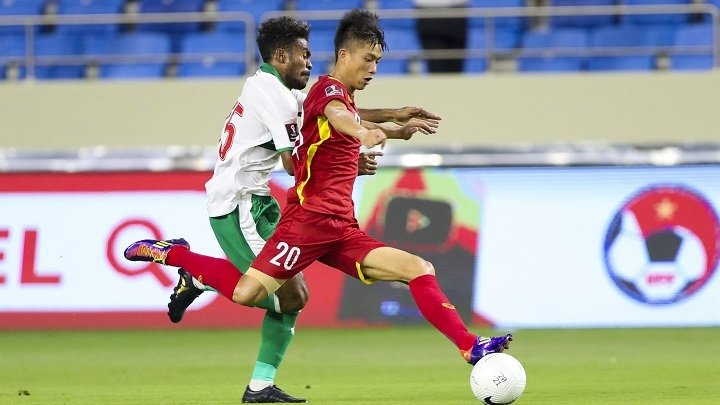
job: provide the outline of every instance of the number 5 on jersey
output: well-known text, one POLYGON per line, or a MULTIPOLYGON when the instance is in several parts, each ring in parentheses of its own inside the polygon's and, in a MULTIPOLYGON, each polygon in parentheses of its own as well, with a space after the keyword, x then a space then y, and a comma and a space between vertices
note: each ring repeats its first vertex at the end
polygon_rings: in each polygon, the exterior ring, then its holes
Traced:
POLYGON ((291 270, 297 261, 301 252, 298 247, 291 247, 285 242, 279 242, 276 248, 280 252, 270 260, 270 263, 275 265, 279 267, 282 266, 286 270, 291 270))
POLYGON ((219 149, 219 156, 220 160, 224 161, 228 152, 232 146, 234 139, 236 131, 236 127, 233 123, 234 116, 243 117, 244 107, 240 103, 236 103, 232 111, 226 119, 224 129, 223 136, 221 139, 219 149))

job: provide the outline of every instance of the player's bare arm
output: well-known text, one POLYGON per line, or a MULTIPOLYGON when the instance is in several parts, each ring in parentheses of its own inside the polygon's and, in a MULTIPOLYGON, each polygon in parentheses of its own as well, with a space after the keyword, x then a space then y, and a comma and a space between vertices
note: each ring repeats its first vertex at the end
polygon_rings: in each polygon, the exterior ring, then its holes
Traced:
POLYGON ((405 123, 409 121, 414 118, 434 121, 436 122, 441 120, 441 117, 420 107, 407 106, 400 108, 394 110, 394 117, 392 121, 400 124, 405 123))
POLYGON ((358 113, 363 121, 376 122, 374 123, 389 122, 394 122, 400 124, 404 123, 413 118, 425 119, 438 121, 441 119, 440 116, 425 110, 421 107, 405 106, 407 107, 395 108, 371 109, 358 109, 358 113))
POLYGON ((286 152, 281 152, 280 155, 283 167, 288 174, 292 176, 294 176, 294 170, 292 160, 292 151, 284 151, 286 152))
POLYGON ((348 110, 345 104, 337 100, 331 100, 325 107, 323 113, 327 118, 331 125, 338 131, 349 136, 359 139, 365 147, 370 148, 383 143, 388 138, 381 129, 368 129, 356 121, 354 114, 348 110))
POLYGON ((391 124, 380 124, 363 121, 362 125, 369 129, 379 129, 384 132, 388 139, 401 139, 406 140, 411 139, 414 134, 419 131, 424 134, 435 134, 439 125, 438 121, 413 118, 404 124, 399 126, 391 124))

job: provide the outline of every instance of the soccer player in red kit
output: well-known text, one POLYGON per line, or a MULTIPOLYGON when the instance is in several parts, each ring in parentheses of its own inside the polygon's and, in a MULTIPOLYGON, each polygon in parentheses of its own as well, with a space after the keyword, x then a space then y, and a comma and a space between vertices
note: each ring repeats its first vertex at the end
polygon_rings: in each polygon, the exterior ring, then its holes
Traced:
POLYGON ((335 37, 336 62, 330 76, 321 76, 309 91, 303 106, 303 124, 293 152, 295 184, 288 192, 288 203, 274 232, 245 275, 233 269, 193 265, 193 254, 185 245, 163 240, 154 244, 141 241, 130 246, 124 255, 131 260, 149 260, 181 266, 202 282, 242 305, 253 305, 275 291, 286 281, 317 260, 368 284, 378 280, 408 283, 411 294, 423 316, 437 329, 453 342, 468 363, 474 364, 487 354, 501 352, 509 346, 511 335, 483 338, 470 333, 459 315, 438 284, 432 264, 418 256, 388 246, 361 231, 355 217, 352 193, 358 165, 358 151, 361 146, 371 148, 393 138, 409 139, 414 131, 388 129, 375 124, 361 122, 354 101, 355 92, 364 89, 373 78, 386 45, 376 14, 363 10, 350 10, 340 20, 335 37))

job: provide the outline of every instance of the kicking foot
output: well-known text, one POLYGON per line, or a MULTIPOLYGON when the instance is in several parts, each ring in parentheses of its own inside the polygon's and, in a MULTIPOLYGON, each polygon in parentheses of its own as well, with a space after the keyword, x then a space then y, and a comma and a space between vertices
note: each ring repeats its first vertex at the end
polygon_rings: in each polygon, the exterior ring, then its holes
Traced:
POLYGON ((124 255, 127 260, 134 261, 141 261, 154 262, 164 264, 168 253, 172 248, 178 246, 189 249, 189 243, 181 237, 180 239, 158 240, 150 240, 152 239, 141 240, 133 243, 124 250, 124 255))
POLYGON ((461 355, 469 364, 474 365, 482 358, 488 354, 495 353, 500 353, 509 348, 510 341, 512 341, 512 337, 511 333, 506 335, 493 337, 482 337, 478 336, 472 347, 466 351, 461 351, 461 355))

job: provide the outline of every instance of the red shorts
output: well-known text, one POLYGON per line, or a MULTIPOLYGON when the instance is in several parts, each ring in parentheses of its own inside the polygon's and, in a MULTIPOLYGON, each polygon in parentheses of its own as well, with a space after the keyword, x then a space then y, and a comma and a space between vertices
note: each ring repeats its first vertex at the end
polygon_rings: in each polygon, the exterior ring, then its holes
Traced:
POLYGON ((369 236, 359 228, 357 221, 354 217, 337 217, 306 210, 296 202, 287 205, 272 236, 252 263, 252 267, 276 279, 289 279, 306 268, 316 260, 342 271, 351 276, 365 281, 364 275, 360 271, 359 265, 370 251, 386 245, 369 236))

